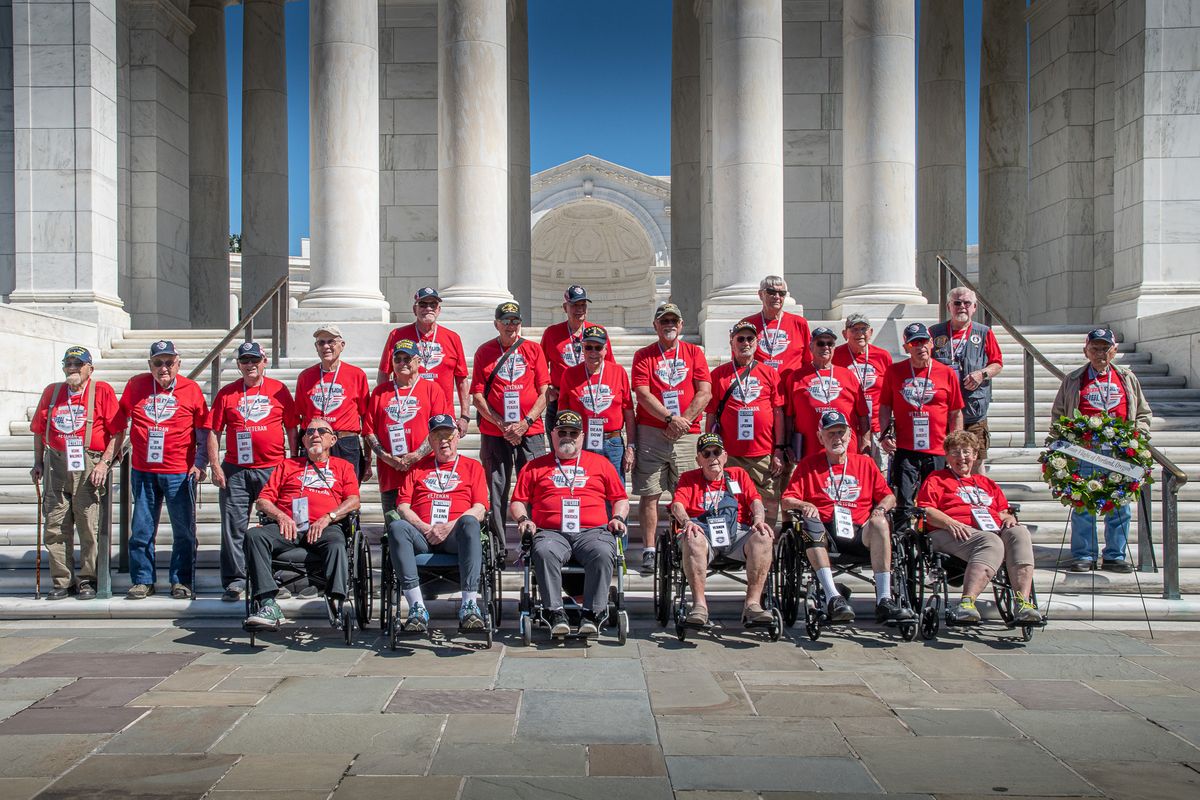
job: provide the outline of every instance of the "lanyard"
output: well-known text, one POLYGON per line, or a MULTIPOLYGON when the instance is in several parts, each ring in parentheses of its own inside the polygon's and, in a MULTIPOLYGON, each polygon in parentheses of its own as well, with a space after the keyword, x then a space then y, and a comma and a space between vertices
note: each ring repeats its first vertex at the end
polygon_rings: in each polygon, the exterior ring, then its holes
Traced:
POLYGON ((715 513, 718 509, 727 492, 728 486, 727 476, 722 469, 722 472, 715 481, 707 481, 702 500, 705 511, 711 513, 715 513), (711 494, 716 497, 716 501, 710 503, 709 499, 711 486, 714 482, 719 484, 720 492, 718 497, 716 491, 712 489, 711 494))
MULTIPOLYGON (((763 336, 759 346, 769 357, 775 355, 774 351, 774 341, 767 335, 771 329, 768 322, 765 318, 765 313, 760 312, 760 319, 763 330, 763 336)), ((777 334, 780 329, 784 315, 784 311, 780 311, 779 315, 776 319, 775 331, 777 334)))
MULTIPOLYGON (((337 381, 340 371, 341 365, 340 360, 337 367, 333 373, 333 378, 331 382, 329 391, 323 392, 321 411, 322 415, 326 415, 328 405, 331 398, 333 386, 337 385, 337 381)), ((328 373, 320 366, 319 382, 323 387, 324 383, 324 375, 328 373)))
POLYGON ((868 372, 871 368, 869 362, 869 343, 864 347, 863 354, 863 366, 861 371, 859 370, 857 356, 850 350, 851 357, 850 362, 851 368, 853 369, 862 389, 866 391, 866 379, 868 372))
POLYGON ((450 478, 443 479, 444 474, 455 478, 457 475, 457 466, 460 456, 456 454, 454 461, 448 473, 442 471, 435 460, 434 473, 435 479, 437 483, 439 491, 443 494, 447 493, 447 485, 446 481, 450 478))
POLYGON ((960 338, 951 327, 951 333, 950 350, 951 360, 955 362, 959 361, 960 356, 964 354, 966 346, 969 340, 971 332, 973 328, 973 323, 969 323, 963 334, 960 338), (955 342, 961 339, 961 343, 956 346, 955 342))
POLYGON ((1096 385, 1097 391, 1101 391, 1100 386, 1100 378, 1104 377, 1104 388, 1102 392, 1105 413, 1109 410, 1110 401, 1115 391, 1119 400, 1121 388, 1112 380, 1112 374, 1113 370, 1111 368, 1102 376, 1098 373, 1089 365, 1088 369, 1090 378, 1096 385))
MULTIPOLYGON (((678 370, 679 365, 684 362, 680 357, 680 344, 677 342, 673 350, 675 354, 670 361, 671 366, 670 377, 674 378, 678 370)), ((660 343, 656 343, 660 352, 661 360, 666 361, 667 359, 665 351, 664 352, 660 343)))
POLYGON ((960 488, 964 488, 973 490, 967 494, 971 498, 968 502, 972 507, 987 507, 978 501, 981 495, 988 495, 988 493, 974 483, 966 483, 963 478, 956 473, 954 473, 960 488))
MULTIPOLYGON (((821 369, 814 366, 814 370, 819 384, 821 388, 822 399, 827 406, 831 401, 831 397, 829 385, 822 380, 821 369)), ((830 375, 829 375, 831 383, 834 378, 834 371, 832 362, 829 367, 830 375)))
MULTIPOLYGON (((912 377, 914 390, 916 390, 919 396, 918 412, 922 412, 925 404, 925 395, 924 384, 917 386, 917 378, 914 367, 912 365, 912 358, 909 359, 910 369, 910 373, 912 377)), ((925 368, 926 376, 923 380, 927 382, 931 382, 930 376, 932 363, 925 368)))
POLYGON ((571 331, 569 320, 567 323, 567 330, 568 336, 574 355, 576 363, 579 363, 582 351, 582 332, 586 326, 586 319, 579 326, 577 333, 571 331))
MULTIPOLYGON (((393 386, 394 394, 397 406, 397 415, 399 416, 404 410, 404 405, 401 401, 397 383, 393 380, 393 386)), ((417 387, 419 378, 414 378, 408 392, 405 396, 406 400, 410 398, 417 387)))
POLYGON ((593 412, 597 407, 597 399, 595 387, 603 384, 604 361, 602 359, 598 372, 594 375, 597 379, 596 383, 592 382, 592 375, 587 375, 587 381, 585 388, 591 400, 593 412))
POLYGON ((576 457, 575 469, 569 477, 563 468, 562 463, 557 456, 555 457, 556 467, 559 473, 563 478, 569 488, 569 493, 573 498, 575 486, 575 476, 578 472, 581 455, 576 457))
POLYGON ((738 390, 741 395, 741 401, 744 406, 747 402, 746 397, 746 391, 743 383, 749 376, 755 365, 755 361, 752 357, 741 376, 738 375, 735 362, 732 372, 733 379, 737 386, 738 390))
POLYGON ((332 491, 332 488, 321 469, 319 464, 307 459, 301 476, 300 485, 300 494, 304 496, 304 491, 307 485, 307 477, 310 466, 313 467, 314 474, 325 484, 326 488, 332 491))
POLYGON ((842 487, 844 483, 847 471, 848 461, 841 465, 842 471, 835 486, 831 481, 835 475, 834 470, 834 465, 831 461, 829 464, 830 474, 830 482, 833 486, 834 494, 834 501, 835 505, 840 502, 842 494, 842 487))
POLYGON ((432 326, 427 339, 425 334, 420 333, 419 327, 414 325, 418 338, 417 343, 420 357, 423 366, 431 355, 431 344, 436 344, 438 328, 436 321, 432 326))
POLYGON ((250 406, 247 402, 248 398, 262 395, 265 387, 265 380, 262 380, 258 386, 254 387, 259 391, 254 395, 250 395, 250 387, 243 377, 243 397, 240 403, 241 406, 240 411, 242 418, 242 430, 245 430, 249 422, 248 418, 250 410, 250 406))
MULTIPOLYGON (((158 381, 152 379, 153 383, 152 394, 152 404, 155 410, 155 414, 158 415, 157 399, 158 393, 158 381)), ((177 385, 177 380, 173 379, 167 393, 169 397, 173 398, 177 385)), ((151 421, 156 428, 159 423, 157 419, 151 421)))

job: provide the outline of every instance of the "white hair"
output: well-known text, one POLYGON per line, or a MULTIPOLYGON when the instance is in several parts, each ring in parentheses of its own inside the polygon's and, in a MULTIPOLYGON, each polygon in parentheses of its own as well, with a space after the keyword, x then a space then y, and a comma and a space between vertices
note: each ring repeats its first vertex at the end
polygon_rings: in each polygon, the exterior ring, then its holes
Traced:
POLYGON ((969 288, 962 286, 956 286, 949 291, 946 298, 946 302, 950 302, 956 299, 965 298, 969 296, 972 301, 976 303, 977 299, 975 293, 969 288))
POLYGON ((786 281, 782 277, 775 275, 768 275, 760 281, 759 291, 770 289, 779 288, 786 289, 787 287, 786 281))

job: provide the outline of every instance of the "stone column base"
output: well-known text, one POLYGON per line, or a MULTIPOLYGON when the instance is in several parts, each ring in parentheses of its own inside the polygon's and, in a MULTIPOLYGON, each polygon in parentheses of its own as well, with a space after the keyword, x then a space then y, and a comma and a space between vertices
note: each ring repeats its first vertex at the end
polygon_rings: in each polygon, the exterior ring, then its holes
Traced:
POLYGON ((67 294, 59 295, 55 293, 14 291, 9 296, 9 303, 22 309, 66 318, 73 321, 95 326, 97 331, 95 346, 106 348, 115 340, 121 338, 131 327, 131 317, 124 309, 120 300, 100 295, 92 295, 86 300, 67 294))
MULTIPOLYGON (((733 324, 745 318, 756 316, 762 312, 761 303, 747 304, 727 304, 715 302, 711 298, 702 305, 697 323, 703 346, 725 360, 729 359, 729 331, 733 324)), ((785 304, 784 312, 803 315, 803 307, 796 303, 785 304)), ((689 320, 684 320, 685 331, 689 326, 689 320)))
POLYGON ((300 307, 290 309, 288 327, 288 358, 316 357, 313 347, 313 333, 319 325, 333 323, 341 329, 346 346, 343 356, 346 360, 365 370, 373 382, 375 369, 388 335, 394 326, 389 321, 389 313, 386 308, 325 308, 300 307))

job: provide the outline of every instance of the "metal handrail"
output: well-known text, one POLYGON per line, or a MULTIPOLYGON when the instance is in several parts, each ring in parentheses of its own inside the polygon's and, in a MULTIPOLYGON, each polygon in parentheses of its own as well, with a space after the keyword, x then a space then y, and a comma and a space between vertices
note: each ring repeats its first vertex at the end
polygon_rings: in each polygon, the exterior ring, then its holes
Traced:
MULTIPOLYGON (((1036 444, 1034 360, 1060 381, 1067 376, 1008 321, 968 278, 941 255, 937 255, 936 260, 939 266, 939 290, 943 298, 948 294, 950 279, 975 294, 977 304, 1019 344, 1028 357, 1024 358, 1023 376, 1024 447, 1030 448, 1036 444)), ((1163 598, 1177 599, 1181 598, 1178 571, 1178 489, 1188 481, 1188 475, 1155 446, 1149 445, 1150 454, 1163 470, 1162 493, 1163 556, 1163 598)), ((1143 491, 1139 498, 1138 552, 1139 570, 1150 572, 1158 571, 1152 545, 1151 497, 1143 491)))
POLYGON ((288 299, 289 274, 285 274, 230 328, 222 340, 186 376, 193 381, 211 365, 212 373, 209 390, 210 403, 219 389, 220 357, 225 347, 237 337, 238 333, 244 331, 246 342, 253 339, 253 320, 268 303, 272 304, 271 320, 272 336, 271 368, 278 368, 281 353, 286 356, 287 345, 288 299))

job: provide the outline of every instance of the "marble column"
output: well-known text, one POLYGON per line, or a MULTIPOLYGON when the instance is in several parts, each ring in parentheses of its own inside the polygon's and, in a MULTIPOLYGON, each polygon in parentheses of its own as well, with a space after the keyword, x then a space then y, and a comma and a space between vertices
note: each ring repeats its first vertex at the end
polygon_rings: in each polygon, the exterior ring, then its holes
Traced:
POLYGON ((966 205, 964 19, 963 0, 921 0, 918 70, 917 267, 917 286, 925 297, 939 304, 937 255, 942 255, 961 270, 966 269, 966 205))
POLYGON ((700 318, 704 342, 727 341, 728 324, 760 307, 757 285, 764 274, 783 274, 783 94, 782 5, 776 0, 713 0, 713 70, 712 124, 713 148, 713 287, 700 318))
POLYGON ((836 318, 860 309, 879 318, 930 313, 930 309, 916 286, 915 263, 915 11, 911 0, 846 0, 843 5, 843 81, 844 93, 843 182, 844 231, 843 288, 834 299, 831 315, 836 318))
MULTIPOLYGON (((283 0, 243 0, 242 154, 242 268, 241 285, 242 307, 246 309, 259 300, 288 269, 289 237, 288 193, 288 135, 284 5, 283 0)), ((260 316, 261 323, 269 324, 269 310, 260 316)))
POLYGON ((671 149, 671 298, 689 320, 697 319, 701 306, 701 227, 702 181, 700 158, 702 130, 702 105, 700 93, 700 25, 693 0, 674 0, 672 26, 671 149))
POLYGON ((1027 302, 1028 273, 1026 231, 1027 220, 1026 37, 1024 7, 1019 4, 985 2, 982 14, 982 44, 980 61, 979 164, 979 284, 980 292, 1014 323, 1023 321, 1027 302))
POLYGON ((340 0, 336 3, 318 2, 310 3, 310 154, 311 288, 300 304, 301 308, 364 309, 365 320, 386 321, 387 303, 380 290, 379 159, 379 52, 378 3, 374 0, 340 0))
POLYGON ((508 286, 514 297, 526 308, 532 301, 531 273, 530 138, 528 53, 528 15, 527 0, 509 0, 508 52, 508 106, 510 209, 509 214, 509 255, 508 286))
POLYGON ((512 298, 507 286, 508 266, 509 157, 507 107, 508 86, 507 17, 505 0, 444 0, 438 4, 438 86, 439 108, 438 159, 438 263, 441 298, 455 309, 456 320, 490 321, 496 304, 512 298))
POLYGON ((189 159, 189 198, 190 322, 196 328, 225 328, 237 320, 229 320, 229 198, 228 121, 225 28, 225 0, 192 0, 187 13, 194 27, 190 40, 188 61, 190 142, 189 159))

